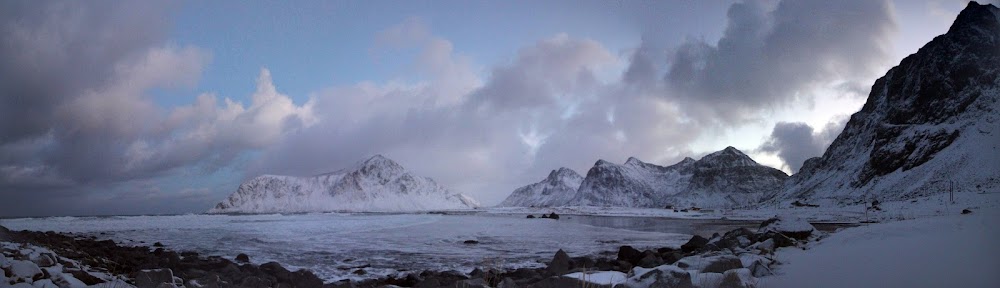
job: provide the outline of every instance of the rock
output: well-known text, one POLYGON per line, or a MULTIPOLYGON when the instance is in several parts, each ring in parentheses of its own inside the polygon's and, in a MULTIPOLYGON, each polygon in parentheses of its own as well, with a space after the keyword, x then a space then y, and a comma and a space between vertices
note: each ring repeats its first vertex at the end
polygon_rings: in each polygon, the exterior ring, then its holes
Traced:
POLYGON ((541 214, 540 218, 543 218, 548 219, 549 217, 549 215, 547 214, 541 214))
POLYGON ((527 287, 532 288, 552 288, 575 287, 594 287, 594 285, 583 282, 576 279, 572 278, 557 276, 542 279, 542 280, 527 286, 527 287))
POLYGON ((595 261, 589 257, 583 256, 579 257, 572 257, 570 262, 571 264, 571 269, 576 269, 580 268, 584 269, 593 270, 596 265, 595 261))
POLYGON ((619 260, 618 262, 617 260, 616 266, 619 268, 615 270, 626 272, 627 272, 633 269, 634 265, 626 261, 619 260))
POLYGON ((303 288, 319 288, 323 286, 323 281, 317 276, 310 271, 302 269, 292 273, 292 278, 291 283, 294 287, 303 288))
POLYGON ((444 285, 436 278, 428 278, 414 286, 416 288, 434 288, 442 287, 446 286, 444 285))
POLYGON ((643 258, 643 254, 639 251, 630 246, 620 246, 617 256, 617 260, 622 261, 628 262, 634 266, 643 258))
POLYGON ((796 240, 793 239, 778 232, 770 231, 760 235, 761 238, 771 240, 773 244, 774 249, 785 247, 795 246, 796 240))
POLYGON ((358 269, 354 271, 353 270, 352 274, 359 275, 365 275, 368 273, 364 270, 362 269, 358 269))
POLYGON ((172 270, 164 268, 162 269, 154 269, 142 270, 136 273, 135 279, 135 283, 138 288, 156 288, 162 283, 173 285, 174 279, 172 270))
POLYGON ((466 240, 462 242, 464 243, 463 244, 473 245, 474 244, 479 244, 480 242, 476 240, 466 240))
POLYGON ((52 282, 52 280, 48 279, 43 279, 41 280, 35 281, 31 284, 36 288, 59 288, 57 285, 52 282))
POLYGON ((533 215, 528 214, 526 218, 528 219, 532 219, 537 218, 533 215))
POLYGON ((455 284, 455 287, 460 287, 481 288, 490 288, 487 284, 486 280, 485 280, 481 278, 473 278, 475 279, 471 279, 459 281, 455 284))
POLYGON ((683 254, 680 253, 682 252, 676 251, 671 251, 673 252, 663 253, 661 255, 661 260, 662 258, 664 264, 672 264, 676 263, 679 259, 683 258, 683 254))
POLYGON ((104 283, 104 281, 84 271, 80 270, 70 270, 72 277, 84 283, 89 286, 90 285, 94 285, 104 283))
POLYGON ((8 262, 10 266, 9 266, 8 270, 10 278, 15 279, 15 281, 21 280, 24 281, 37 279, 37 278, 42 276, 43 274, 42 270, 34 263, 30 261, 22 260, 14 260, 8 262))
POLYGON ((698 235, 694 235, 690 240, 681 246, 681 250, 686 253, 688 253, 699 250, 703 248, 707 245, 709 241, 705 238, 698 235))
POLYGON ((497 288, 518 288, 518 286, 516 282, 511 278, 507 277, 502 280, 496 287, 497 288))
POLYGON ((236 256, 235 260, 240 263, 249 263, 249 256, 243 253, 241 253, 236 256))
POLYGON ((279 282, 289 282, 291 279, 291 272, 282 266, 278 263, 273 261, 260 265, 259 268, 264 273, 274 276, 279 282))
POLYGON ((815 229, 811 224, 804 220, 796 218, 781 216, 777 216, 761 223, 758 233, 773 232, 777 232, 794 239, 803 240, 808 239, 813 233, 815 229))
POLYGON ((755 277, 762 277, 769 276, 773 275, 773 272, 768 266, 761 262, 755 262, 749 266, 749 270, 751 271, 751 275, 755 277))
POLYGON ((156 242, 151 246, 156 247, 163 247, 164 245, 160 242, 156 242))
POLYGON ((560 219, 560 216, 554 212, 552 212, 549 216, 548 218, 558 220, 560 219))
POLYGON ((708 265, 706 265, 702 272, 717 273, 721 273, 725 272, 729 270, 743 268, 742 261, 737 257, 730 255, 724 255, 713 258, 705 258, 710 261, 708 265))
POLYGON ((650 268, 655 267, 661 265, 663 261, 658 257, 654 255, 646 255, 645 257, 638 262, 637 266, 645 268, 650 268))
POLYGON ((567 273, 570 267, 570 259, 567 253, 561 249, 556 252, 552 261, 548 264, 547 272, 552 275, 562 275, 567 273))
POLYGON ((961 213, 961 214, 965 215, 963 214, 971 214, 972 212, 971 210, 967 209, 963 209, 961 213))
POLYGON ((71 286, 74 288, 78 287, 97 288, 137 288, 121 279, 114 279, 114 280, 90 286, 71 286))
POLYGON ((254 276, 250 276, 243 279, 239 286, 245 288, 271 288, 271 282, 267 280, 260 277, 254 276))
POLYGON ((212 274, 196 279, 188 280, 185 286, 189 288, 216 288, 220 287, 221 280, 217 274, 212 274))
POLYGON ((691 276, 689 272, 675 266, 669 265, 663 265, 651 269, 637 268, 633 270, 634 276, 627 279, 623 286, 632 288, 645 287, 661 287, 684 288, 694 288, 691 276))
POLYGON ((722 282, 720 283, 719 288, 755 288, 756 286, 755 282, 751 274, 750 270, 744 268, 739 269, 735 269, 726 271, 723 274, 722 282))
POLYGON ((33 262, 40 267, 49 267, 53 266, 58 263, 57 262, 53 256, 51 254, 47 253, 41 253, 43 254, 38 254, 37 257, 32 258, 31 261, 33 262))

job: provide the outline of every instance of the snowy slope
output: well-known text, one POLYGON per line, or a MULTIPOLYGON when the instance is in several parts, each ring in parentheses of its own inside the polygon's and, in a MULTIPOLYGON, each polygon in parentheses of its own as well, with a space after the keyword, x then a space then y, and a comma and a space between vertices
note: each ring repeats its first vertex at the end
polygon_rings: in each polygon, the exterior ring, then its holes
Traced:
POLYGON ((1000 214, 995 206, 984 210, 977 210, 969 215, 956 215, 925 218, 850 228, 833 234, 807 250, 799 249, 782 249, 777 253, 778 261, 785 263, 778 267, 776 276, 761 278, 761 287, 959 287, 1000 287, 1000 276, 995 272, 1000 265, 1000 247, 995 242, 996 235, 1000 235, 1000 214))
POLYGON ((935 38, 916 53, 907 57, 874 84, 865 106, 852 116, 844 130, 821 157, 807 160, 800 172, 789 179, 783 192, 777 194, 770 202, 825 198, 851 204, 863 199, 902 200, 949 191, 953 184, 956 191, 995 191, 1000 188, 1000 88, 1000 11, 996 6, 970 3, 957 18, 948 32, 935 38))
POLYGON ((210 213, 263 213, 286 212, 352 211, 409 211, 474 208, 479 206, 478 202, 468 196, 451 192, 431 179, 412 175, 397 163, 380 155, 376 155, 351 167, 331 173, 308 177, 262 175, 242 183, 237 191, 208 211, 210 213))
POLYGON ((760 202, 763 198, 780 190, 788 176, 783 172, 774 168, 758 164, 748 156, 733 147, 727 147, 726 149, 710 154, 695 162, 693 174, 685 190, 671 197, 668 202, 679 207, 688 207, 693 206, 705 208, 733 208, 746 207, 760 202))
POLYGON ((642 162, 635 158, 631 158, 622 166, 602 160, 598 161, 590 170, 573 199, 567 205, 631 207, 661 207, 668 205, 695 206, 709 208, 734 207, 756 203, 765 195, 770 195, 782 187, 783 182, 788 176, 779 170, 759 164, 734 147, 728 147, 722 150, 709 154, 698 160, 687 158, 676 164, 664 167, 642 162))
POLYGON ((666 197, 680 192, 686 185, 692 174, 694 159, 687 158, 676 164, 666 167, 645 163, 633 157, 628 159, 625 164, 619 165, 603 160, 597 161, 587 174, 576 194, 567 205, 611 206, 626 207, 659 207, 664 206, 666 197))
POLYGON ((543 207, 558 206, 567 203, 573 197, 583 181, 583 177, 573 170, 566 168, 559 168, 561 169, 551 171, 546 179, 517 189, 497 206, 502 207, 530 207, 528 206, 543 207))

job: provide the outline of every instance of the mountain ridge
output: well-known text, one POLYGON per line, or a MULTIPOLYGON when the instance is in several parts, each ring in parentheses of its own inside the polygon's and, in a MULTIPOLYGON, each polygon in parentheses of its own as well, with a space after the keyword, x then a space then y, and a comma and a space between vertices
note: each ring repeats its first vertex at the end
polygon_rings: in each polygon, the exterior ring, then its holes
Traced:
POLYGON ((474 199, 463 194, 451 192, 432 179, 413 175, 396 162, 381 155, 375 155, 352 166, 332 172, 306 177, 275 175, 260 175, 242 183, 236 191, 207 212, 212 213, 261 213, 349 211, 354 212, 389 212, 466 209, 479 207, 479 203, 474 199))

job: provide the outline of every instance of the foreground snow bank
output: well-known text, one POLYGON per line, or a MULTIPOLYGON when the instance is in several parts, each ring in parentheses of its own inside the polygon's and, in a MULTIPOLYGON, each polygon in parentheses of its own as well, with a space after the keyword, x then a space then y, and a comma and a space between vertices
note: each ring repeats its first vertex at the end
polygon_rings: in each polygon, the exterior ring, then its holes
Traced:
POLYGON ((846 229, 831 235, 808 250, 781 250, 777 255, 779 261, 786 264, 780 266, 777 276, 761 279, 765 287, 996 287, 1000 287, 1000 274, 995 273, 1000 266, 1000 246, 996 245, 996 240, 1000 233, 1000 210, 996 206, 981 210, 975 210, 970 215, 954 215, 893 222, 846 229))

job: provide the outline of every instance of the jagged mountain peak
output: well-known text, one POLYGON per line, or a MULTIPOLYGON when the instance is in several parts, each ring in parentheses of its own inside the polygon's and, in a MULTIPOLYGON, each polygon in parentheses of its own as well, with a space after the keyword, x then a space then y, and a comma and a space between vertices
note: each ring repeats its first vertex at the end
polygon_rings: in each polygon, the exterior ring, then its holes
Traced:
POLYGON ((628 165, 637 165, 646 164, 646 163, 634 157, 629 157, 625 163, 623 164, 628 165))
POLYGON ((1000 17, 1000 8, 997 7, 991 4, 981 4, 975 1, 970 1, 957 17, 955 21, 949 29, 948 33, 953 33, 957 30, 984 25, 989 25, 996 22, 995 18, 1000 17))
POLYGON ((697 161, 697 162, 701 168, 718 168, 727 167, 750 166, 758 166, 759 164, 747 155, 732 146, 729 146, 722 150, 708 154, 697 161))
POLYGON ((610 166, 617 165, 617 164, 607 161, 603 159, 598 159, 600 160, 596 161, 594 165, 595 167, 600 166, 610 166))
POLYGON ((551 171, 547 178, 548 179, 552 180, 556 180, 567 177, 580 177, 580 175, 575 171, 571 169, 564 167, 560 167, 562 168, 556 169, 551 171))
POLYGON ((907 199, 947 191, 940 185, 959 178, 956 189, 963 191, 983 191, 995 186, 996 169, 982 169, 996 166, 1000 159, 995 147, 982 143, 1000 143, 996 116, 1000 110, 1000 45, 1000 10, 995 6, 970 2, 954 21, 948 32, 935 38, 907 57, 875 82, 862 109, 851 116, 844 129, 819 159, 809 159, 800 171, 789 180, 786 189, 775 200, 798 198, 829 198, 847 202, 875 196, 884 199, 907 199))

